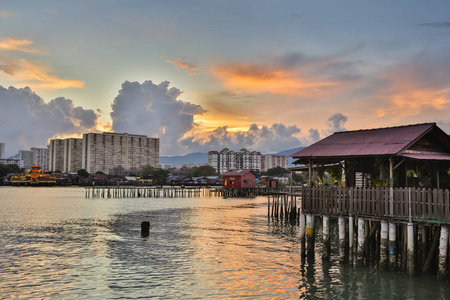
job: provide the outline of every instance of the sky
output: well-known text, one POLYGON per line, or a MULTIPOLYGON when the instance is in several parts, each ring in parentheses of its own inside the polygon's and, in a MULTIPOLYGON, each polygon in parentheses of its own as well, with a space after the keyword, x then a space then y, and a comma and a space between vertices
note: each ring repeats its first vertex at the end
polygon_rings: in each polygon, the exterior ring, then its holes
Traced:
POLYGON ((32 147, 45 147, 51 138, 81 137, 86 132, 126 132, 160 138, 160 155, 181 155, 225 148, 255 150, 264 153, 272 153, 308 145, 337 131, 397 126, 435 121, 445 132, 450 133, 450 1, 375 1, 345 0, 289 1, 239 0, 170 1, 135 0, 21 1, 0 1, 0 142, 5 142, 7 156, 32 147))

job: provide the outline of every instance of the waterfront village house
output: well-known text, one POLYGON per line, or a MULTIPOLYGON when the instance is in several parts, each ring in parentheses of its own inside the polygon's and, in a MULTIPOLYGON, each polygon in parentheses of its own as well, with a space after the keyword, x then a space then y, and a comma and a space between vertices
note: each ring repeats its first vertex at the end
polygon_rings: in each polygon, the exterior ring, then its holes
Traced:
POLYGON ((420 124, 365 130, 338 132, 321 140, 314 144, 291 155, 295 159, 294 164, 305 164, 297 169, 309 170, 309 180, 311 185, 311 178, 313 171, 322 175, 325 169, 336 168, 338 174, 342 174, 344 186, 369 187, 385 186, 437 188, 450 188, 450 177, 448 173, 450 169, 450 137, 434 123, 420 124))
POLYGON ((251 188, 255 187, 256 175, 250 170, 235 170, 227 172, 226 172, 222 174, 223 178, 223 187, 226 188, 251 188))

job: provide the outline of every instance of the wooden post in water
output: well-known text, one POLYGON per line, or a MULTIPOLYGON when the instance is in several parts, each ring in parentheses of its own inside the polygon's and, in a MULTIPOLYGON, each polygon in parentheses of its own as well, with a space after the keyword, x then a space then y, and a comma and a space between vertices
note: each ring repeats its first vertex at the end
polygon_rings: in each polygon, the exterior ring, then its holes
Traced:
POLYGON ((323 239, 322 258, 324 260, 329 260, 330 256, 330 238, 329 217, 327 216, 323 216, 323 239))
POLYGON ((388 264, 388 222, 383 220, 381 223, 380 245, 380 269, 385 270, 387 270, 388 264))
POLYGON ((143 221, 141 224, 141 236, 144 237, 148 237, 149 235, 150 226, 150 222, 148 221, 143 221))
POLYGON ((436 277, 441 280, 445 280, 447 276, 448 270, 447 258, 448 240, 449 235, 448 231, 448 227, 446 225, 442 225, 440 231, 440 236, 439 255, 438 276, 436 277))
POLYGON ((397 270, 396 269, 397 260, 396 245, 396 224, 392 222, 389 222, 389 239, 388 243, 389 251, 389 269, 393 271, 397 270))
POLYGON ((414 227, 413 223, 408 223, 407 228, 407 241, 408 239, 407 246, 407 266, 408 274, 412 277, 415 273, 415 265, 414 263, 415 259, 414 246, 414 227))
POLYGON ((346 253, 345 249, 346 245, 345 240, 346 232, 345 228, 346 229, 345 219, 344 217, 340 217, 338 218, 339 236, 339 263, 345 263, 346 261, 346 253))
POLYGON ((357 243, 358 241, 357 250, 356 266, 364 266, 364 254, 365 234, 365 220, 362 218, 358 218, 358 236, 357 243))

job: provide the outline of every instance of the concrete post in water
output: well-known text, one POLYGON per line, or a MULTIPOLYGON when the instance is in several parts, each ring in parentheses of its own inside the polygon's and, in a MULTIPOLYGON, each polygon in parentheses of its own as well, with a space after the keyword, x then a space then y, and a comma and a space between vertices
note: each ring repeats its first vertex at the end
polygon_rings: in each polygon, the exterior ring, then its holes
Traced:
POLYGON ((300 216, 300 231, 301 247, 301 251, 302 257, 304 256, 305 252, 305 245, 306 221, 306 217, 304 213, 301 213, 300 216))
POLYGON ((141 236, 144 237, 148 237, 149 235, 150 226, 150 222, 148 221, 143 221, 141 224, 141 236))
POLYGON ((395 270, 396 268, 396 262, 397 258, 396 251, 396 224, 391 222, 389 222, 389 239, 388 243, 389 249, 389 266, 390 270, 395 270))
POLYGON ((364 253, 365 233, 365 220, 362 218, 358 218, 358 236, 357 243, 358 241, 357 250, 356 266, 364 266, 364 253))
POLYGON ((307 245, 307 257, 309 258, 313 258, 314 256, 314 216, 310 214, 306 214, 306 225, 307 245))
POLYGON ((349 237, 349 261, 351 265, 353 262, 353 255, 354 231, 354 220, 353 216, 349 216, 349 237))
POLYGON ((346 259, 346 257, 345 253, 346 253, 345 249, 346 245, 345 240, 345 232, 346 234, 345 227, 345 221, 344 217, 340 217, 338 218, 339 236, 339 262, 341 263, 345 263, 346 259))
POLYGON ((380 244, 380 269, 385 270, 387 270, 388 262, 388 222, 386 221, 381 221, 381 225, 380 244))
POLYGON ((443 280, 445 280, 447 276, 448 268, 447 259, 448 239, 449 235, 448 231, 448 227, 446 225, 442 225, 440 230, 440 234, 439 255, 438 275, 438 279, 443 280))
POLYGON ((324 260, 329 260, 330 256, 330 234, 329 221, 329 217, 327 216, 323 216, 323 239, 322 258, 324 260))
POLYGON ((414 255, 414 227, 413 223, 408 223, 407 230, 407 266, 408 274, 412 277, 415 273, 415 267, 414 260, 415 262, 414 255))

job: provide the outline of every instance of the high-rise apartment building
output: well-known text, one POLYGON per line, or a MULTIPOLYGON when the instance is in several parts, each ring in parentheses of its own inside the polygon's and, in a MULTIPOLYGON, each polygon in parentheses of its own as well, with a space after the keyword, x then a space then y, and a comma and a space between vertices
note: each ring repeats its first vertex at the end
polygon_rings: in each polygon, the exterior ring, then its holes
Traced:
POLYGON ((241 169, 245 169, 257 171, 261 171, 261 153, 256 151, 247 151, 246 149, 242 149, 238 152, 225 148, 221 151, 208 151, 208 165, 212 166, 216 171, 220 174, 233 170, 241 169))
POLYGON ((19 150, 19 159, 23 161, 23 168, 28 169, 30 169, 33 162, 33 152, 30 150, 19 150))
POLYGON ((108 133, 88 133, 83 135, 82 168, 91 173, 99 171, 109 174, 113 168, 120 166, 127 170, 135 168, 139 169, 142 165, 150 165, 156 168, 159 168, 159 139, 155 138, 149 138, 143 135, 137 135, 125 133, 108 133))
POLYGON ((50 142, 48 156, 49 164, 48 169, 53 172, 58 171, 62 171, 64 166, 64 154, 65 140, 63 139, 51 139, 50 142))
POLYGON ((41 166, 43 170, 47 171, 49 169, 48 164, 48 148, 42 148, 32 147, 31 150, 33 154, 32 160, 32 164, 35 165, 39 165, 41 166))
POLYGON ((6 154, 5 153, 5 143, 0 143, 0 159, 4 159, 6 154))
POLYGON ((83 139, 72 138, 68 138, 64 140, 64 149, 63 164, 62 173, 75 173, 82 168, 82 157, 83 143, 83 139))
POLYGON ((261 165, 261 172, 265 172, 269 169, 277 167, 281 167, 287 169, 288 167, 288 158, 287 156, 273 155, 264 155, 262 156, 261 165))

